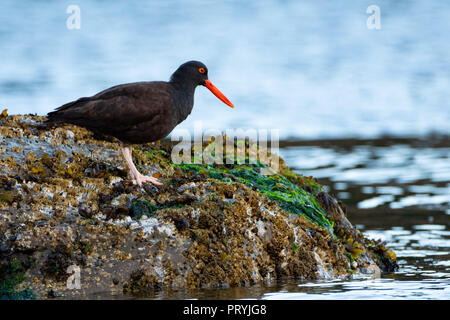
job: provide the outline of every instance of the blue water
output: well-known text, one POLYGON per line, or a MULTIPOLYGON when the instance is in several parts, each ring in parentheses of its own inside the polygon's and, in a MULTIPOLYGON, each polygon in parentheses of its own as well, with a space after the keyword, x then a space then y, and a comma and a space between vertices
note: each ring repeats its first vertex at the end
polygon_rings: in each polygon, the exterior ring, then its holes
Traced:
POLYGON ((375 137, 385 134, 405 136, 422 136, 432 132, 450 134, 450 65, 449 61, 450 1, 413 1, 362 0, 356 1, 199 1, 67 1, 1 0, 0 5, 0 108, 8 108, 10 113, 31 113, 44 114, 64 103, 82 96, 88 96, 116 84, 145 80, 166 80, 180 63, 193 59, 202 60, 209 67, 211 79, 237 107, 233 110, 225 106, 204 88, 197 89, 195 110, 180 127, 193 128, 194 121, 203 121, 203 126, 221 129, 242 127, 280 129, 281 138, 375 137), (81 27, 78 31, 66 28, 67 6, 77 4, 81 11, 81 27), (377 4, 381 11, 381 30, 368 30, 366 8, 377 4))

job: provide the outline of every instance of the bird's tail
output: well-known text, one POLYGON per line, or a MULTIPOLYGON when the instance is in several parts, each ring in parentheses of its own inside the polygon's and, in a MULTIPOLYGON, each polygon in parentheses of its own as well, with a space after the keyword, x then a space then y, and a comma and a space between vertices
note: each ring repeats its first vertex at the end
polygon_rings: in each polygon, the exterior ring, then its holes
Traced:
POLYGON ((71 112, 67 112, 71 109, 80 107, 87 103, 90 99, 85 97, 86 98, 81 98, 75 101, 70 102, 63 105, 59 107, 53 111, 47 114, 47 119, 44 123, 49 123, 66 122, 72 118, 70 115, 72 114, 71 112))

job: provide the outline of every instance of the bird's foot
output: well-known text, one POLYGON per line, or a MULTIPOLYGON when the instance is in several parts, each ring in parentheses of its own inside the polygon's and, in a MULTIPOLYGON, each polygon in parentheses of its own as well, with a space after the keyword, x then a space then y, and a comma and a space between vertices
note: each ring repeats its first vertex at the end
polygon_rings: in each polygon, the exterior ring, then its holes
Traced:
POLYGON ((145 176, 141 174, 138 173, 137 175, 133 177, 135 182, 136 182, 141 188, 143 183, 149 182, 157 186, 159 186, 163 185, 157 178, 149 176, 145 176))

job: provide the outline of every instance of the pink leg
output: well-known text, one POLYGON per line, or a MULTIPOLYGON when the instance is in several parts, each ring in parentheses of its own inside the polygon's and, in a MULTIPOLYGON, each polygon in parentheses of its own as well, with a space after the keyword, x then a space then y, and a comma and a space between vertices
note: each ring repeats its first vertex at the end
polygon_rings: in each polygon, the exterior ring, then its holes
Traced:
POLYGON ((156 178, 149 176, 145 176, 140 173, 139 173, 134 164, 132 158, 132 151, 130 146, 128 145, 127 145, 122 148, 122 153, 125 159, 130 170, 130 174, 131 176, 136 182, 139 186, 143 186, 141 185, 146 182, 150 182, 155 185, 162 185, 162 183, 156 178))

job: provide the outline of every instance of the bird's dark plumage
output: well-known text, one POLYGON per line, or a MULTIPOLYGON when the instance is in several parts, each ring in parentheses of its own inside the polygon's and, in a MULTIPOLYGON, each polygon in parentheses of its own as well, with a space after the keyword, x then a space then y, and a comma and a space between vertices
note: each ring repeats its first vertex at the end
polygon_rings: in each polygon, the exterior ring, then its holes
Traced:
POLYGON ((232 107, 231 103, 209 80, 206 66, 202 63, 197 61, 191 61, 181 65, 172 75, 169 82, 156 81, 152 82, 138 82, 114 86, 91 97, 86 97, 67 103, 48 114, 48 123, 60 122, 69 123, 84 127, 96 133, 116 137, 126 145, 121 149, 130 171, 131 176, 140 186, 147 181, 157 185, 162 185, 156 178, 142 175, 136 168, 132 160, 132 152, 130 144, 138 144, 156 141, 165 137, 192 112, 195 88, 199 85, 204 85, 223 102, 232 107))
POLYGON ((169 82, 156 81, 150 82, 140 82, 118 85, 105 90, 91 97, 84 97, 64 105, 49 113, 47 122, 63 122, 82 126, 94 132, 113 136, 128 144, 136 144, 156 141, 165 137, 181 122, 190 114, 193 107, 195 88, 207 79, 207 68, 202 62, 190 61, 180 66, 172 76, 169 82), (199 73, 198 68, 204 68, 205 74, 199 73))

